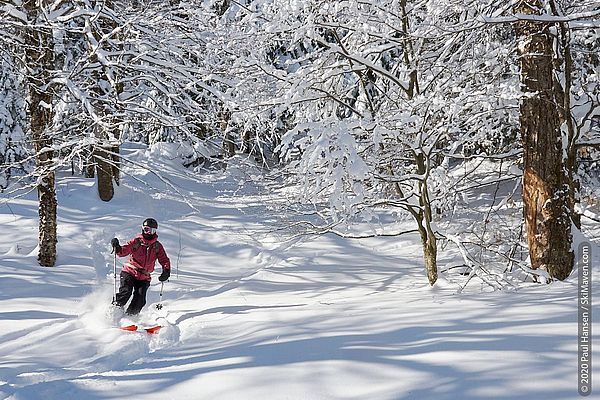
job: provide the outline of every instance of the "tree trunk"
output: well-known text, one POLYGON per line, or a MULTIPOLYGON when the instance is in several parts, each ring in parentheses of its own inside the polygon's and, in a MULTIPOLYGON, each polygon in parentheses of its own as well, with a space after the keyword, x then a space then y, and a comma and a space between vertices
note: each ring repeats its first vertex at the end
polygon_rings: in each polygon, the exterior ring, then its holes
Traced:
MULTIPOLYGON (((514 28, 519 40, 518 51, 520 59, 522 90, 524 94, 520 108, 520 121, 524 155, 523 197, 524 203, 524 213, 532 269, 540 268, 548 271, 551 277, 564 280, 573 269, 574 255, 572 248, 571 222, 569 216, 569 198, 570 188, 564 166, 560 114, 556 88, 554 84, 553 41, 548 24, 529 21, 520 21, 515 24, 514 28)), ((520 0, 515 7, 515 13, 530 14, 539 14, 544 10, 540 0, 520 0)))
POLYGON ((437 267, 437 240, 434 234, 430 233, 425 237, 422 236, 422 242, 424 257, 425 266, 429 284, 433 286, 437 280, 438 276, 437 267))
MULTIPOLYGON (((115 145, 110 148, 112 155, 111 153, 112 159, 112 178, 113 178, 116 185, 119 186, 120 182, 120 164, 121 166, 120 158, 119 153, 120 155, 120 147, 119 145, 115 145)), ((116 138, 120 140, 120 131, 119 133, 119 137, 116 138)))
POLYGON ((407 91, 407 95, 409 99, 413 98, 415 94, 419 94, 420 90, 418 80, 417 68, 413 61, 415 59, 414 54, 414 50, 409 30, 409 15, 407 11, 407 0, 400 0, 400 8, 402 20, 402 27, 401 31, 404 44, 403 54, 404 62, 407 68, 412 68, 412 70, 409 74, 409 86, 407 91))
POLYGON ((85 178, 95 178, 95 169, 96 167, 94 161, 94 148, 91 144, 89 147, 88 145, 86 149, 84 152, 85 159, 84 160, 83 170, 85 178))
POLYGON ((222 111, 220 116, 221 118, 220 127, 222 131, 224 136, 223 145, 223 150, 225 154, 225 157, 230 158, 234 156, 236 152, 235 139, 233 133, 233 128, 230 119, 232 114, 227 110, 222 111))
POLYGON ((107 202, 111 200, 114 196, 113 175, 112 157, 103 147, 97 147, 94 153, 97 174, 98 192, 100 199, 107 202))
MULTIPOLYGON (((98 194, 101 200, 108 202, 114 197, 113 179, 118 186, 119 182, 119 146, 108 143, 120 140, 121 117, 115 117, 120 106, 119 97, 123 89, 123 84, 118 82, 117 71, 99 60, 96 52, 95 43, 88 43, 93 63, 98 65, 97 69, 93 70, 91 75, 95 84, 92 89, 98 100, 93 102, 95 112, 108 123, 94 126, 96 141, 93 152, 93 158, 96 172, 98 187, 98 194)), ((96 42, 106 46, 107 53, 121 53, 123 49, 121 44, 116 45, 110 40, 102 40, 117 29, 117 24, 109 13, 102 12, 95 23, 87 21, 96 42)), ((102 2, 103 10, 114 12, 114 1, 107 0, 102 2)))
POLYGON ((424 255, 424 261, 429 283, 432 287, 438 279, 437 262, 437 239, 431 225, 432 220, 431 203, 429 197, 427 181, 428 175, 428 165, 426 157, 424 153, 418 153, 415 158, 418 174, 424 177, 418 184, 419 192, 419 203, 421 210, 419 213, 418 227, 421 237, 424 255))
POLYGON ((233 157, 236 153, 234 136, 232 135, 231 131, 227 131, 225 134, 223 146, 226 157, 229 158, 233 157))
POLYGON ((25 0, 23 5, 27 13, 29 25, 25 32, 25 58, 26 64, 29 68, 28 75, 29 107, 31 130, 31 136, 36 154, 37 173, 39 177, 38 183, 39 213, 39 245, 38 262, 43 266, 54 266, 56 259, 57 227, 57 204, 55 188, 55 174, 53 168, 52 138, 49 132, 53 117, 52 107, 53 96, 48 87, 50 80, 50 72, 54 67, 53 37, 51 29, 36 26, 44 4, 38 5, 38 1, 32 0, 25 0))
MULTIPOLYGON (((117 115, 113 116, 112 121, 111 138, 114 142, 119 143, 121 139, 121 132, 123 120, 120 115, 123 110, 121 101, 121 96, 124 90, 124 84, 121 79, 119 72, 115 71, 116 76, 114 77, 116 84, 114 90, 114 99, 115 97, 117 115)), ((111 169, 112 178, 117 186, 120 184, 120 169, 121 165, 120 154, 120 144, 113 144, 109 149, 112 154, 109 156, 112 162, 111 169)), ((123 34, 120 33, 115 36, 119 39, 116 51, 120 54, 124 53, 123 40, 123 34)), ((117 25, 116 21, 112 20, 108 23, 110 31, 117 30, 117 25)), ((106 4, 110 9, 115 10, 114 2, 111 0, 107 0, 106 4)), ((126 60, 130 58, 127 56, 126 60)))
POLYGON ((248 128, 250 129, 246 129, 243 133, 242 144, 242 150, 241 148, 242 153, 248 154, 249 155, 253 153, 254 145, 255 145, 254 141, 256 140, 256 135, 254 131, 254 128, 248 128))
MULTIPOLYGON (((576 125, 572 112, 571 99, 571 94, 573 83, 574 68, 573 59, 571 51, 571 33, 568 21, 559 24, 560 29, 557 33, 557 37, 556 41, 559 54, 559 58, 563 60, 562 65, 564 72, 564 80, 555 80, 554 84, 556 88, 558 96, 557 101, 559 105, 560 116, 567 133, 566 147, 565 151, 567 155, 565 161, 566 174, 569 187, 569 213, 574 224, 577 229, 581 229, 581 216, 576 210, 576 205, 580 202, 578 197, 580 188, 580 184, 575 174, 578 168, 577 157, 577 143, 578 135, 576 125)), ((557 0, 550 0, 551 9, 554 15, 564 15, 557 0)))

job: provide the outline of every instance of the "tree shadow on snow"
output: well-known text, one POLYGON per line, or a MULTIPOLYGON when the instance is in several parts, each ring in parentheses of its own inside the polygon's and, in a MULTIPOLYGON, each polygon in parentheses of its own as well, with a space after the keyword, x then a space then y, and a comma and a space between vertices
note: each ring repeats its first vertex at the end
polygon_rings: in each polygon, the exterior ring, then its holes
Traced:
MULTIPOLYGON (((399 393, 384 398, 405 399, 470 399, 492 398, 504 400, 515 399, 556 399, 576 396, 576 380, 571 387, 556 388, 555 381, 564 381, 564 376, 573 373, 577 355, 571 349, 574 336, 563 334, 536 334, 531 331, 552 332, 554 323, 568 323, 575 327, 575 316, 569 310, 549 316, 537 315, 517 320, 493 318, 494 313, 507 304, 491 302, 488 310, 483 309, 462 318, 459 309, 453 316, 441 315, 439 321, 431 320, 432 326, 413 326, 404 320, 399 328, 373 333, 336 334, 332 331, 319 330, 312 333, 317 337, 306 338, 306 332, 298 331, 298 337, 262 338, 209 349, 201 343, 174 348, 139 366, 131 366, 126 377, 113 376, 109 379, 138 380, 154 383, 136 393, 141 395, 170 385, 174 386, 206 374, 232 372, 232 377, 256 368, 293 366, 304 368, 311 379, 305 385, 313 387, 352 384, 343 380, 354 374, 366 379, 391 379, 398 382, 399 393), (323 374, 318 367, 320 362, 340 362, 340 378, 335 378, 335 372, 323 374)), ((198 314, 213 312, 238 313, 262 307, 225 307, 205 311, 198 314)), ((522 298, 530 302, 527 306, 543 306, 552 296, 542 296, 538 299, 522 298)), ((284 374, 277 374, 277 379, 286 379, 284 374)))

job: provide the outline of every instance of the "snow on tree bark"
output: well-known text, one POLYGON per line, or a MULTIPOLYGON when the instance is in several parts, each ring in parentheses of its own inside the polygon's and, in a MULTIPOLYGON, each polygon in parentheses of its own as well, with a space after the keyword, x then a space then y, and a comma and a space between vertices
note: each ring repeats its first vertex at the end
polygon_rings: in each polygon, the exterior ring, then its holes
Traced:
POLYGON ((52 105, 53 101, 53 95, 49 88, 50 80, 50 73, 54 68, 54 55, 52 29, 44 27, 41 18, 45 1, 39 6, 38 1, 28 0, 23 2, 29 24, 25 30, 24 35, 26 48, 25 55, 25 60, 29 69, 27 74, 29 97, 29 107, 31 136, 36 154, 36 173, 38 178, 39 218, 39 245, 38 262, 43 266, 54 266, 56 259, 57 227, 57 203, 55 187, 55 173, 53 167, 52 137, 49 131, 53 117, 52 105))
POLYGON ((12 177, 16 174, 27 174, 29 163, 27 159, 29 152, 25 144, 26 121, 24 92, 24 83, 14 65, 17 58, 15 46, 8 46, 9 50, 0 60, 0 192, 7 188, 12 177))
POLYGON ((93 151, 93 160, 96 170, 99 198, 104 201, 110 201, 114 195, 113 179, 118 185, 119 179, 118 156, 119 147, 107 142, 120 140, 120 118, 115 116, 115 109, 119 109, 118 97, 123 88, 121 83, 116 82, 117 74, 108 63, 111 53, 123 53, 122 44, 111 45, 112 36, 117 36, 116 32, 118 27, 113 18, 113 1, 105 1, 99 9, 101 10, 95 22, 90 19, 86 18, 87 41, 92 62, 97 68, 93 70, 91 75, 95 84, 92 90, 97 100, 92 102, 98 116, 107 121, 105 124, 97 124, 94 128, 94 132, 97 142, 93 151))
MULTIPOLYGON (((520 121, 524 155, 523 197, 524 203, 524 213, 529 249, 530 259, 533 269, 544 268, 553 278, 564 280, 572 271, 574 259, 569 211, 569 187, 563 159, 561 124, 556 88, 554 84, 553 43, 549 24, 522 20, 514 24, 514 29, 519 38, 518 52, 520 57, 521 79, 523 97, 520 108, 520 121)), ((515 12, 523 14, 537 14, 544 8, 540 0, 519 1, 515 7, 515 12)))

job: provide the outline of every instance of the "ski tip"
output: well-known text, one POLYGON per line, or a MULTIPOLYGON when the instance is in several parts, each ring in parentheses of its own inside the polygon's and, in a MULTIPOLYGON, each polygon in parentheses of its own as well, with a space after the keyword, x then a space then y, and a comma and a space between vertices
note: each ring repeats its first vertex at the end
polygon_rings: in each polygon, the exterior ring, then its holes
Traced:
POLYGON ((121 326, 120 328, 121 330, 130 331, 136 331, 138 329, 137 325, 130 325, 126 326, 121 326))
POLYGON ((123 326, 119 327, 119 329, 132 332, 135 331, 144 331, 149 334, 157 334, 162 327, 162 326, 159 325, 151 327, 145 328, 138 327, 138 326, 134 324, 134 325, 123 326))
POLYGON ((162 327, 163 326, 156 326, 152 327, 143 329, 148 333, 151 334, 157 334, 162 327))

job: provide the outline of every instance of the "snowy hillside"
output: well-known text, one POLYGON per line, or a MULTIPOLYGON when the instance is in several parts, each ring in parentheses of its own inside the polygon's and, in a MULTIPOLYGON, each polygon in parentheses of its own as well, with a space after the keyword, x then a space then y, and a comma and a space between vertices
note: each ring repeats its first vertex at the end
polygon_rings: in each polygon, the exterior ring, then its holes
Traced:
MULTIPOLYGON (((548 285, 522 285, 519 290, 483 293, 475 283, 461 294, 444 276, 430 289, 423 271, 421 247, 416 235, 348 241, 335 236, 295 237, 278 231, 278 218, 265 203, 265 195, 245 179, 248 167, 230 168, 228 175, 193 174, 181 168, 176 147, 162 144, 149 149, 130 145, 122 151, 138 164, 125 164, 125 175, 113 201, 105 203, 98 200, 93 180, 63 175, 57 190, 59 203, 59 257, 55 268, 41 268, 37 262, 37 202, 35 192, 15 201, 0 197, 0 399, 22 400, 139 399, 149 400, 342 399, 513 399, 542 400, 577 399, 577 271, 567 281, 548 285), (155 271, 146 306, 137 322, 142 325, 158 322, 164 326, 158 335, 120 331, 108 314, 113 288, 113 262, 109 242, 116 235, 122 242, 137 234, 145 217, 159 220, 159 237, 171 259, 174 273, 165 285, 161 311, 156 309, 160 288, 155 271), (159 178, 144 167, 163 171, 159 178)), ((594 247, 594 305, 600 301, 600 251, 594 247)), ((594 368, 595 383, 600 386, 600 368, 594 368)), ((600 325, 592 329, 597 342, 600 325)))

